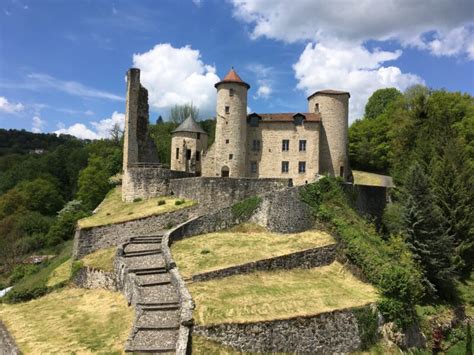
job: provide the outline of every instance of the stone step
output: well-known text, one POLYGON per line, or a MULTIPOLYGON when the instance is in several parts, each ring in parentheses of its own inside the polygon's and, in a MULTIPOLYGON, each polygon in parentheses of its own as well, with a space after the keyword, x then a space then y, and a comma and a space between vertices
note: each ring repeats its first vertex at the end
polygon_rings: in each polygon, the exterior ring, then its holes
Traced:
POLYGON ((136 279, 137 285, 140 287, 145 287, 164 284, 168 284, 171 283, 171 278, 170 274, 166 272, 161 272, 163 273, 145 274, 136 274, 137 278, 136 279))
POLYGON ((156 310, 147 310, 140 314, 139 318, 135 321, 135 326, 141 329, 179 329, 180 319, 180 314, 179 309, 158 309, 156 310))
POLYGON ((131 237, 129 240, 129 242, 134 244, 141 243, 145 244, 148 243, 156 243, 161 242, 162 238, 162 236, 155 236, 151 237, 131 237))
POLYGON ((180 307, 178 302, 167 302, 165 303, 161 302, 163 303, 146 304, 142 305, 138 304, 137 305, 141 310, 146 311, 156 311, 175 310, 179 310, 180 307))
POLYGON ((138 267, 129 269, 130 274, 131 273, 135 273, 137 275, 146 275, 159 274, 168 273, 168 271, 166 267, 162 266, 158 267, 138 267))
POLYGON ((137 304, 143 305, 146 304, 153 304, 157 302, 163 302, 168 303, 173 302, 179 302, 179 297, 176 288, 171 283, 166 285, 161 285, 146 287, 140 287, 138 290, 138 299, 137 304))
POLYGON ((133 338, 130 345, 132 345, 125 351, 143 352, 141 351, 152 352, 152 351, 159 352, 172 351, 176 348, 176 344, 178 337, 178 331, 174 329, 172 330, 167 329, 165 330, 156 330, 138 329, 133 338))
POLYGON ((165 259, 164 261, 163 255, 159 254, 152 255, 148 255, 142 256, 138 258, 126 258, 126 263, 129 269, 139 269, 162 268, 166 266, 165 259))
POLYGON ((161 249, 152 249, 150 250, 146 250, 129 252, 125 252, 123 256, 124 257, 130 258, 131 257, 139 257, 151 255, 157 255, 162 253, 161 249))
POLYGON ((156 242, 158 243, 142 243, 126 244, 123 249, 125 253, 141 251, 153 250, 160 249, 161 251, 161 243, 156 242))

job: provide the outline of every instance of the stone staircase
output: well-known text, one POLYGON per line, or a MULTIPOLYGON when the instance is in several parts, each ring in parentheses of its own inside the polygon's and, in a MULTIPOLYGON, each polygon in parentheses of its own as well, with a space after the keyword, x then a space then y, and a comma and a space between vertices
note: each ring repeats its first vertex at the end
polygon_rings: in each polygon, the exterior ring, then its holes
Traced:
POLYGON ((135 306, 136 316, 132 330, 125 346, 125 352, 144 353, 176 353, 180 327, 180 297, 178 288, 172 283, 172 276, 166 265, 162 250, 162 240, 164 232, 157 235, 130 237, 128 241, 121 246, 117 255, 120 260, 121 267, 125 269, 126 275, 121 275, 128 280, 128 294, 129 302, 135 306))

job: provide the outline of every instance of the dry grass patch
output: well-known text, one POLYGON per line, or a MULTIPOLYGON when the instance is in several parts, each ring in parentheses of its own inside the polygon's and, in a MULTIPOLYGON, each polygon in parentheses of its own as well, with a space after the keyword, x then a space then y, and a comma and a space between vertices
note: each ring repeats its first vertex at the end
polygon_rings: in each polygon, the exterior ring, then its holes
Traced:
POLYGON ((311 269, 295 269, 286 271, 270 272, 259 272, 243 275, 237 275, 218 280, 190 283, 188 287, 196 303, 195 318, 198 323, 204 325, 223 323, 240 323, 289 318, 299 316, 312 315, 344 308, 362 306, 376 301, 378 297, 376 290, 369 284, 363 283, 355 277, 338 262, 334 262, 330 265, 311 269))
POLYGON ((93 215, 77 221, 80 228, 84 228, 123 222, 173 211, 191 206, 197 203, 191 200, 180 199, 173 197, 159 197, 146 200, 142 200, 134 202, 123 202, 121 198, 121 185, 110 191, 101 203, 97 212, 93 215), (165 201, 166 204, 158 205, 158 201, 165 201), (177 200, 185 202, 178 205, 175 204, 177 200))
POLYGON ((196 274, 254 261, 327 245, 335 243, 334 239, 328 234, 321 231, 313 230, 292 234, 283 234, 271 233, 260 227, 249 224, 245 224, 227 231, 213 233, 201 235, 179 241, 172 245, 172 253, 175 260, 183 277, 189 277, 196 274))
POLYGON ((121 354, 133 320, 133 309, 127 306, 127 302, 121 294, 104 290, 90 290, 71 288, 49 294, 41 298, 24 303, 11 305, 0 304, 0 317, 14 337, 21 351, 26 354, 69 353, 91 354, 96 353, 121 354))
POLYGON ((52 272, 49 276, 47 281, 46 286, 51 287, 53 287, 63 282, 68 281, 71 276, 72 270, 72 260, 68 259, 57 267, 52 272))
POLYGON ((81 260, 85 266, 95 269, 102 270, 108 272, 112 272, 114 269, 114 260, 116 253, 117 247, 109 247, 111 248, 100 249, 92 253, 85 256, 81 260))

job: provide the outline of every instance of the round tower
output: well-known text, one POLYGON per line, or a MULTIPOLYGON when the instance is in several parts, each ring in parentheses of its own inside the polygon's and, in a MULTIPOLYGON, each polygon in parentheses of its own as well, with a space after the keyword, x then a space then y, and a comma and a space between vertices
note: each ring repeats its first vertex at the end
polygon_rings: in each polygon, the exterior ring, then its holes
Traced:
POLYGON ((350 171, 348 155, 348 106, 350 95, 348 92, 329 90, 318 91, 308 97, 308 112, 317 113, 321 115, 320 145, 319 154, 319 166, 320 174, 327 174, 342 177, 345 181, 350 175, 350 171))
POLYGON ((247 171, 246 167, 247 105, 247 91, 251 87, 240 78, 233 68, 232 68, 222 81, 215 84, 217 91, 216 116, 216 126, 215 175, 225 177, 245 177, 247 171))

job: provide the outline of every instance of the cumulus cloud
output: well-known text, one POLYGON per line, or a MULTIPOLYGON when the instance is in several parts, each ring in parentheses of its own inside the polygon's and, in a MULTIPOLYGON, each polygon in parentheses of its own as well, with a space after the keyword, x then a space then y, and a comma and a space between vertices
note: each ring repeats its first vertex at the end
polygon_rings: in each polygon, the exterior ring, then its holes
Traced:
POLYGON ((54 133, 59 134, 67 134, 75 136, 81 139, 97 139, 106 138, 110 137, 110 133, 112 129, 115 125, 119 126, 122 131, 124 128, 124 122, 125 116, 123 113, 119 113, 115 111, 110 117, 99 121, 91 122, 92 128, 88 127, 82 123, 76 123, 68 127, 61 123, 59 125, 58 129, 54 133))
POLYGON ((133 65, 141 70, 141 82, 149 90, 149 102, 152 107, 156 109, 168 109, 177 104, 192 103, 199 108, 201 115, 211 115, 215 110, 216 91, 213 85, 220 80, 216 74, 216 70, 214 66, 203 63, 199 50, 195 50, 188 46, 177 48, 173 47, 169 44, 164 44, 158 44, 153 48, 147 52, 143 53, 134 54, 133 59, 133 65))
POLYGON ((41 119, 39 115, 35 115, 32 120, 32 132, 37 133, 41 133, 43 129, 45 122, 45 121, 41 119))
POLYGON ((258 98, 262 98, 266 99, 269 98, 269 97, 272 92, 272 88, 269 86, 264 84, 259 86, 256 95, 253 97, 258 98))
MULTIPOLYGON (((354 1, 337 0, 333 1, 301 0, 294 2, 283 0, 232 0, 236 17, 254 26, 251 33, 252 38, 264 37, 291 42, 303 40, 320 41, 328 38, 360 43, 370 39, 383 41, 390 39, 395 39, 406 45, 415 45, 431 51, 433 48, 423 34, 434 31, 436 37, 441 37, 458 27, 462 31, 466 31, 472 35, 474 19, 474 2, 470 0, 448 0, 426 1, 399 0, 385 1, 376 0, 354 1)), ((465 42, 457 49, 457 53, 469 53, 469 42, 465 42)), ((442 55, 451 55, 449 51, 441 51, 434 49, 433 54, 442 55)))
POLYGON ((246 69, 253 73, 256 79, 258 86, 256 94, 254 95, 254 99, 260 99, 258 98, 268 99, 273 91, 273 84, 274 68, 266 66, 258 63, 254 63, 247 66, 246 69))
POLYGON ((433 54, 437 56, 456 56, 465 53, 470 60, 474 60, 474 32, 468 28, 464 27, 458 27, 445 32, 439 32, 435 33, 432 40, 419 41, 416 45, 423 49, 428 49, 433 54))
POLYGON ((394 87, 403 90, 412 85, 424 82, 421 78, 413 74, 403 73, 396 66, 383 66, 385 62, 397 59, 401 55, 401 51, 390 52, 377 50, 369 51, 361 45, 355 45, 339 44, 332 48, 321 43, 315 44, 309 43, 293 67, 298 83, 297 87, 309 95, 319 89, 337 89, 351 92, 350 107, 350 121, 359 118, 363 115, 365 103, 372 93, 379 88, 394 87))
POLYGON ((3 112, 11 114, 20 112, 24 110, 24 105, 20 103, 11 103, 7 98, 0 96, 0 112, 3 112))

